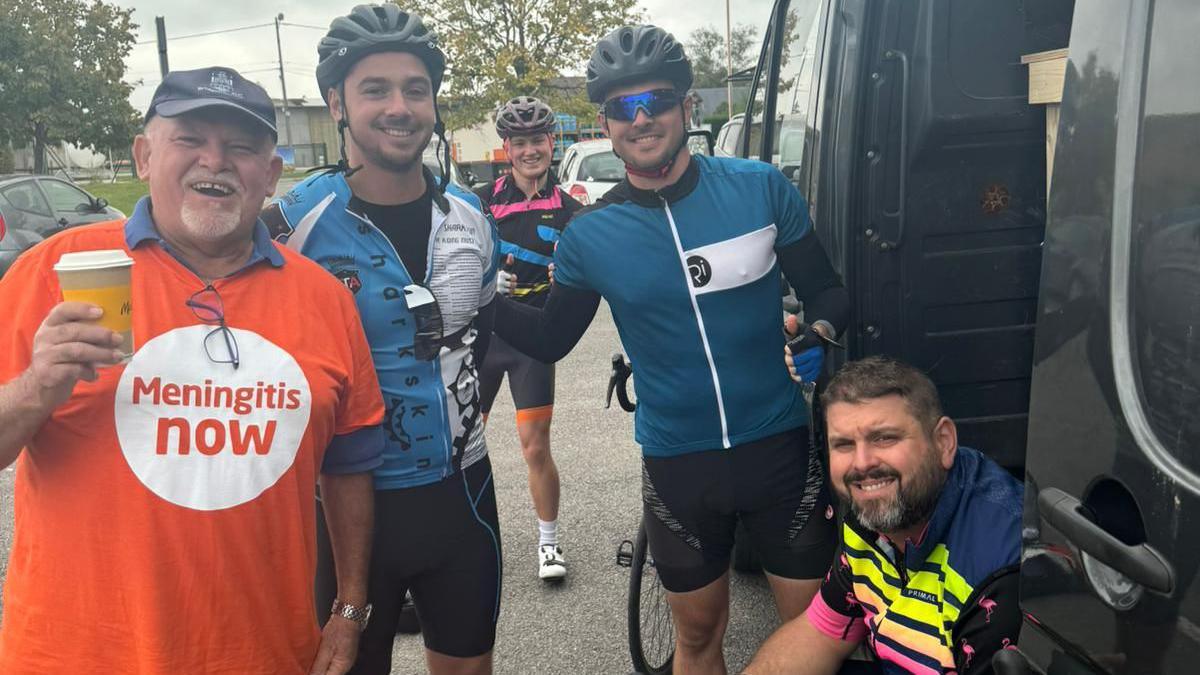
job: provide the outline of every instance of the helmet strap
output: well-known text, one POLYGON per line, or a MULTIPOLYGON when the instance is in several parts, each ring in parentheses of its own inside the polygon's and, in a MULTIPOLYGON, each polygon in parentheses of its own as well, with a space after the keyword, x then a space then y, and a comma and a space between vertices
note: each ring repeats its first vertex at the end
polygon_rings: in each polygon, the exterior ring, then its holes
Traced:
POLYGON ((341 110, 341 120, 339 120, 337 127, 339 138, 339 149, 340 159, 336 166, 338 171, 344 172, 346 178, 348 178, 361 169, 361 165, 357 167, 350 167, 347 154, 346 147, 345 133, 349 130, 349 118, 344 91, 344 81, 338 84, 339 102, 341 110))
POLYGON ((438 186, 439 193, 444 194, 450 180, 451 155, 450 146, 445 137, 445 125, 440 115, 440 110, 437 101, 437 94, 435 91, 434 96, 435 122, 434 127, 434 132, 437 136, 441 145, 442 151, 438 158, 442 176, 438 186))

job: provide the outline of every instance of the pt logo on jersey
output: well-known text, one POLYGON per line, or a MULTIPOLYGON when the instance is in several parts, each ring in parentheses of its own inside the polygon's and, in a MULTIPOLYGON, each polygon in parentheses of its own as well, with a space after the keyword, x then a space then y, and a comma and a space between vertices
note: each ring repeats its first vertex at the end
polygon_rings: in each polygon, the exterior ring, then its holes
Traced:
POLYGON ((691 255, 687 260, 688 272, 695 288, 701 288, 708 284, 712 277, 712 269, 710 263, 703 257, 696 255, 691 255))
POLYGON ((203 341, 212 328, 198 325, 169 331, 141 346, 125 369, 117 389, 114 411, 119 444, 130 468, 145 487, 163 499, 177 505, 203 511, 227 509, 253 500, 276 483, 293 464, 309 421, 312 397, 308 381, 292 356, 254 332, 231 328, 239 348, 240 366, 212 363, 205 354, 203 341))

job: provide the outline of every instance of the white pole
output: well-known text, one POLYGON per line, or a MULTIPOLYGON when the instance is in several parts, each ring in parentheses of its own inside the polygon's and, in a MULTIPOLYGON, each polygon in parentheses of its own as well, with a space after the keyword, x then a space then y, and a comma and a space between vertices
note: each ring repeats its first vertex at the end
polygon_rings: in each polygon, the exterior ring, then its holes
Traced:
POLYGON ((732 117, 733 113, 732 106, 732 85, 731 78, 733 73, 732 66, 732 50, 730 0, 726 0, 726 42, 727 64, 727 107, 728 117, 732 117))

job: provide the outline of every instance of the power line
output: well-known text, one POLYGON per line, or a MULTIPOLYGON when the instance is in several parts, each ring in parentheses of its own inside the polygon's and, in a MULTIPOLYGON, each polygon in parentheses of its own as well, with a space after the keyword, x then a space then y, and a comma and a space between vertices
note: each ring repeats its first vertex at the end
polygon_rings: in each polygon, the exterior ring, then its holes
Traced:
POLYGON ((281 25, 297 27, 317 30, 326 31, 328 30, 328 27, 324 27, 311 25, 294 23, 288 22, 281 22, 281 25))
MULTIPOLYGON (((179 40, 220 34, 239 31, 271 26, 275 24, 271 23, 265 23, 253 25, 192 34, 181 36, 169 36, 168 40, 179 40)), ((157 44, 157 39, 152 40, 142 41, 135 43, 137 45, 157 44)))

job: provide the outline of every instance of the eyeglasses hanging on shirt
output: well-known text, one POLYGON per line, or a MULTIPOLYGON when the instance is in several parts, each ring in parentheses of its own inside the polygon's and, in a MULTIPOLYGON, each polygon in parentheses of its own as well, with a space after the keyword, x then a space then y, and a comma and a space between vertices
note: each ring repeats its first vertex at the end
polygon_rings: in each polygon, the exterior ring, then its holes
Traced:
POLYGON ((203 343, 206 354, 210 361, 220 364, 225 363, 232 364, 235 370, 239 367, 240 361, 237 343, 233 333, 226 324, 223 302, 215 287, 210 284, 190 296, 186 303, 196 317, 202 322, 216 327, 206 335, 203 343), (215 338, 219 335, 220 339, 215 338))
POLYGON ((416 358, 426 361, 431 361, 439 355, 444 334, 444 323, 438 302, 430 290, 418 284, 411 284, 404 287, 406 304, 416 324, 413 347, 416 358))

